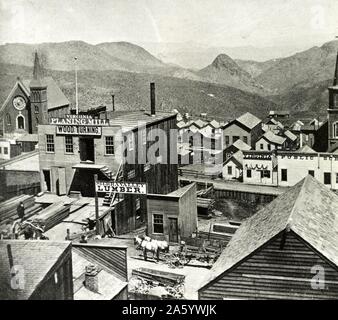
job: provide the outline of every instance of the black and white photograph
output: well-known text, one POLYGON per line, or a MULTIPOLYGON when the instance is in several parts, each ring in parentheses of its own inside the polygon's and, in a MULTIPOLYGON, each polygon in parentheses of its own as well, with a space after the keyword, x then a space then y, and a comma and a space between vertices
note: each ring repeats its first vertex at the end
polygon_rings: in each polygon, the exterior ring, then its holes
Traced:
POLYGON ((20 0, 0 0, 0 300, 120 300, 115 317, 142 319, 186 315, 207 318, 221 314, 221 306, 235 300, 338 300, 338 0, 332 0, 20 0), (156 303, 165 303, 166 308, 160 308, 156 303))

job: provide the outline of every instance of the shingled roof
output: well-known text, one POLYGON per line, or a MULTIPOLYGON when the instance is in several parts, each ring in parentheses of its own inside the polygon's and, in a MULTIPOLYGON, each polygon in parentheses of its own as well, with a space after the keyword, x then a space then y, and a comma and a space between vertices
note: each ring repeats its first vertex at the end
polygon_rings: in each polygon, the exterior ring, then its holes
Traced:
POLYGON ((29 299, 39 285, 44 281, 46 276, 69 246, 71 245, 70 242, 58 242, 35 240, 0 240, 0 247, 0 300, 8 299, 13 300, 25 300, 29 299), (23 289, 13 290, 10 285, 11 277, 10 271, 12 266, 22 266, 24 271, 25 281, 23 289))
POLYGON ((294 232, 313 248, 338 268, 338 225, 336 221, 338 220, 338 196, 329 189, 309 175, 300 182, 281 195, 254 215, 243 222, 217 261, 213 266, 207 278, 203 283, 201 288, 228 271, 264 245, 271 239, 286 229, 294 232))
POLYGON ((271 131, 268 131, 264 133, 262 137, 269 142, 272 142, 270 143, 281 145, 285 142, 286 138, 279 136, 275 134, 271 131))
POLYGON ((260 123, 261 123, 261 120, 252 114, 248 112, 235 119, 242 124, 247 127, 247 128, 252 129, 260 123))

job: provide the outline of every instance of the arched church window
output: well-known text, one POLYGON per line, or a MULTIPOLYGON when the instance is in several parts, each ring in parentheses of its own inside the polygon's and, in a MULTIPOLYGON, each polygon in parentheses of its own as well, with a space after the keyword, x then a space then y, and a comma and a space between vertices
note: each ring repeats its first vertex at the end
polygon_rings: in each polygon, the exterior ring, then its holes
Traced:
POLYGON ((17 118, 17 129, 24 129, 24 117, 21 115, 20 114, 17 118))
POLYGON ((7 113, 6 116, 6 121, 7 125, 11 125, 11 118, 10 114, 7 113))
POLYGON ((35 113, 38 114, 39 112, 39 106, 37 105, 34 106, 35 110, 35 113))

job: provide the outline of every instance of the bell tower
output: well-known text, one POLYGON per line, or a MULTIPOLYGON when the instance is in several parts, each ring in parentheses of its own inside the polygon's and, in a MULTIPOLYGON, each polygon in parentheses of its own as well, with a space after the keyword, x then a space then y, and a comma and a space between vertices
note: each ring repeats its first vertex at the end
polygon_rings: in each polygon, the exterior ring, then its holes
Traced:
POLYGON ((328 143, 329 151, 333 149, 338 149, 338 51, 337 54, 335 69, 333 84, 332 86, 328 88, 329 94, 329 98, 328 119, 328 143))
POLYGON ((30 110, 30 133, 37 133, 38 128, 36 127, 40 124, 48 124, 47 94, 47 86, 45 82, 43 77, 42 70, 37 52, 35 52, 33 74, 33 78, 30 83, 30 110))

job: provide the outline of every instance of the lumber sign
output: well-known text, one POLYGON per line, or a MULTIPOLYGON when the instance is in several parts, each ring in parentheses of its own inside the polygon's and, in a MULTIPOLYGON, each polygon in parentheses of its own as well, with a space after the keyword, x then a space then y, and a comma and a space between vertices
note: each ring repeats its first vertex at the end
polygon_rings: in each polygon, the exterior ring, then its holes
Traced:
POLYGON ((107 193, 111 192, 132 194, 147 194, 147 188, 146 183, 139 183, 121 182, 105 181, 101 181, 97 180, 95 184, 95 188, 96 192, 103 192, 107 193))

